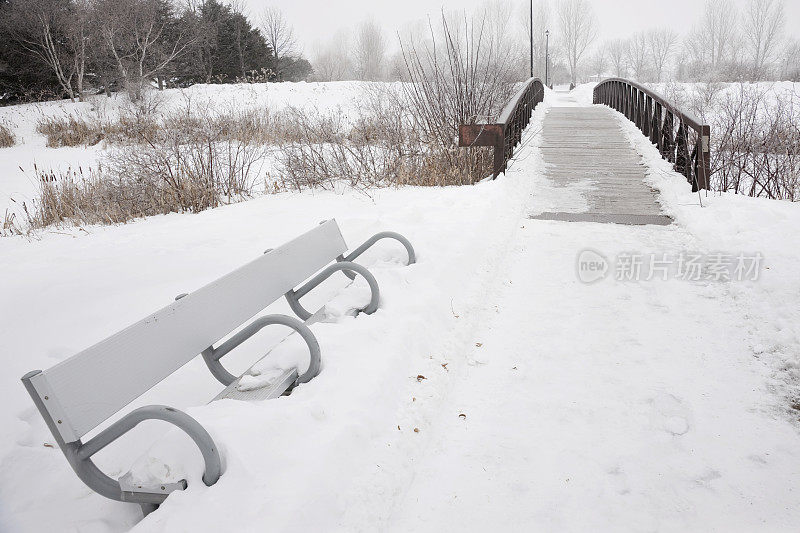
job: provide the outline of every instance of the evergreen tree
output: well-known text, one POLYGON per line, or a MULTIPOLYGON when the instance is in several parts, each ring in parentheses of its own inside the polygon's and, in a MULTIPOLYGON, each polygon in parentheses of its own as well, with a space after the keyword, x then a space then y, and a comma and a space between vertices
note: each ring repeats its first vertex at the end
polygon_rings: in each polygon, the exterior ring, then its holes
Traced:
POLYGON ((249 76, 255 73, 259 74, 263 71, 274 72, 275 68, 274 55, 259 30, 253 27, 245 16, 216 0, 205 0, 194 13, 185 17, 184 24, 194 24, 198 32, 198 38, 191 52, 180 63, 178 68, 184 84, 194 82, 229 82, 249 76))

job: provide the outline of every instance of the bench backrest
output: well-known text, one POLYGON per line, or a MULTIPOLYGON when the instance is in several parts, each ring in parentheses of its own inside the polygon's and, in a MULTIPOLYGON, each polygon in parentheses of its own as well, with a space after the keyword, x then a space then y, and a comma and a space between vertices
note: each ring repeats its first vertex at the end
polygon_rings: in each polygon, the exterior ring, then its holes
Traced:
POLYGON ((225 336, 346 251, 346 245, 335 220, 330 220, 234 271, 176 301, 87 349, 34 376, 31 382, 48 410, 65 442, 77 440, 196 356, 202 351, 225 336))

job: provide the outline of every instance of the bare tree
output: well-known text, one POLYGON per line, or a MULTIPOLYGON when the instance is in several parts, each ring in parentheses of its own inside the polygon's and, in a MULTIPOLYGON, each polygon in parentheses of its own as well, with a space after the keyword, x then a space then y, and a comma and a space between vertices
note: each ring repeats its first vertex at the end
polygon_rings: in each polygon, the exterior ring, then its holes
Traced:
POLYGON ((456 148, 454 141, 457 137, 459 125, 497 116, 514 89, 517 79, 514 73, 516 57, 496 57, 486 34, 486 17, 479 14, 471 19, 463 16, 452 23, 443 12, 440 26, 436 27, 429 21, 429 37, 421 42, 401 39, 400 45, 406 65, 410 82, 402 85, 404 104, 409 109, 414 125, 414 136, 421 138, 430 150, 436 150, 448 162, 446 166, 454 175, 466 177, 478 175, 484 176, 487 169, 486 149, 477 147, 464 151, 456 148))
POLYGON ((560 34, 570 71, 571 81, 573 85, 577 83, 578 66, 587 49, 595 39, 598 33, 596 18, 590 4, 585 0, 561 0, 558 6, 558 18, 560 34))
POLYGON ((589 60, 589 65, 592 75, 597 77, 598 82, 604 76, 608 67, 608 61, 605 50, 602 48, 598 48, 592 55, 589 60))
POLYGON ((101 33, 121 78, 124 82, 132 100, 140 100, 145 85, 157 75, 161 74, 168 65, 184 53, 193 41, 196 36, 179 33, 172 35, 168 5, 158 0, 95 0, 94 8, 97 14, 101 33))
POLYGON ((626 49, 626 61, 634 79, 641 81, 646 81, 647 75, 647 66, 648 52, 649 48, 647 35, 643 32, 639 32, 628 38, 626 49))
POLYGON ((669 61, 678 43, 678 34, 673 30, 666 28, 650 30, 647 34, 650 55, 656 82, 661 82, 664 68, 669 61))
POLYGON ((374 20, 366 19, 360 26, 357 33, 355 47, 356 73, 359 79, 364 80, 376 81, 384 78, 385 57, 387 45, 380 27, 374 20))
POLYGON ((73 16, 67 32, 67 38, 70 43, 70 47, 73 52, 73 62, 75 74, 77 93, 80 100, 83 100, 84 86, 84 82, 86 75, 86 69, 91 50, 90 46, 91 26, 93 24, 91 6, 89 0, 75 0, 73 4, 73 16))
POLYGON ((786 43, 782 54, 783 58, 780 67, 780 76, 782 80, 794 81, 796 82, 800 81, 800 40, 795 39, 786 43))
POLYGON ((71 3, 55 0, 16 0, 7 11, 7 20, 3 21, 5 33, 31 55, 47 65, 53 73, 59 85, 71 99, 82 98, 84 79, 86 71, 89 16, 88 6, 82 1, 71 3))
POLYGON ((733 40, 736 30, 737 12, 732 0, 706 0, 703 17, 700 23, 691 30, 685 42, 686 51, 694 62, 710 70, 713 75, 718 77, 726 64, 733 60, 734 53, 733 40))
POLYGON ((312 64, 314 68, 314 79, 321 81, 334 81, 348 79, 352 79, 351 42, 349 34, 345 30, 340 30, 326 43, 317 47, 314 54, 312 64))
POLYGON ((621 39, 614 39, 606 43, 605 47, 611 66, 616 77, 623 77, 627 76, 627 67, 626 63, 627 51, 627 44, 625 40, 621 39))
POLYGON ((270 6, 264 9, 261 15, 261 30, 267 43, 272 50, 275 57, 276 69, 276 74, 279 79, 283 79, 283 74, 287 65, 293 61, 298 52, 293 28, 284 17, 282 12, 278 8, 270 6))
POLYGON ((747 42, 752 70, 752 76, 756 81, 764 78, 767 63, 772 59, 782 37, 785 19, 784 12, 784 3, 780 0, 749 0, 743 16, 743 34, 747 42))
POLYGON ((483 17, 486 22, 486 30, 489 46, 485 49, 486 53, 491 50, 494 57, 510 57, 517 58, 513 63, 517 70, 519 79, 527 78, 529 74, 529 53, 528 38, 521 40, 518 32, 511 32, 510 29, 514 27, 514 4, 509 0, 486 0, 476 14, 478 18, 483 17))

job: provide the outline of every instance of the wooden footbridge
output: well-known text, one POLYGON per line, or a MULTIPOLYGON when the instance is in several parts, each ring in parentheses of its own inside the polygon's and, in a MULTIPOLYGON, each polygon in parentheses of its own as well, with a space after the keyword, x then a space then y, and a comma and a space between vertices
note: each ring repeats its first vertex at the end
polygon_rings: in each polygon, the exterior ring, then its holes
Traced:
MULTIPOLYGON (((710 128, 648 89, 632 81, 616 78, 603 81, 594 90, 593 106, 550 107, 543 122, 541 148, 548 178, 557 186, 579 186, 585 199, 585 209, 575 212, 554 212, 542 213, 534 218, 554 220, 606 222, 628 224, 670 224, 670 219, 662 214, 656 199, 656 192, 645 183, 645 169, 640 157, 626 136, 619 119, 619 112, 632 122, 688 180, 694 191, 709 188, 710 162, 709 144, 710 128)), ((459 133, 459 146, 489 146, 494 148, 494 177, 504 172, 536 107, 544 98, 544 86, 538 78, 531 78, 507 104, 495 123, 462 124, 459 133)))

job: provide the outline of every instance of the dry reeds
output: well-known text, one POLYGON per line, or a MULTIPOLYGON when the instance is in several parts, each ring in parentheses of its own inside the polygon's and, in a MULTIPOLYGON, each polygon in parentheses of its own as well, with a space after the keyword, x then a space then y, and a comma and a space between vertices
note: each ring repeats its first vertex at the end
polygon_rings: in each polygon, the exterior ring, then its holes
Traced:
POLYGON ((9 128, 2 124, 0 124, 0 148, 13 147, 16 143, 16 138, 12 131, 9 128))

